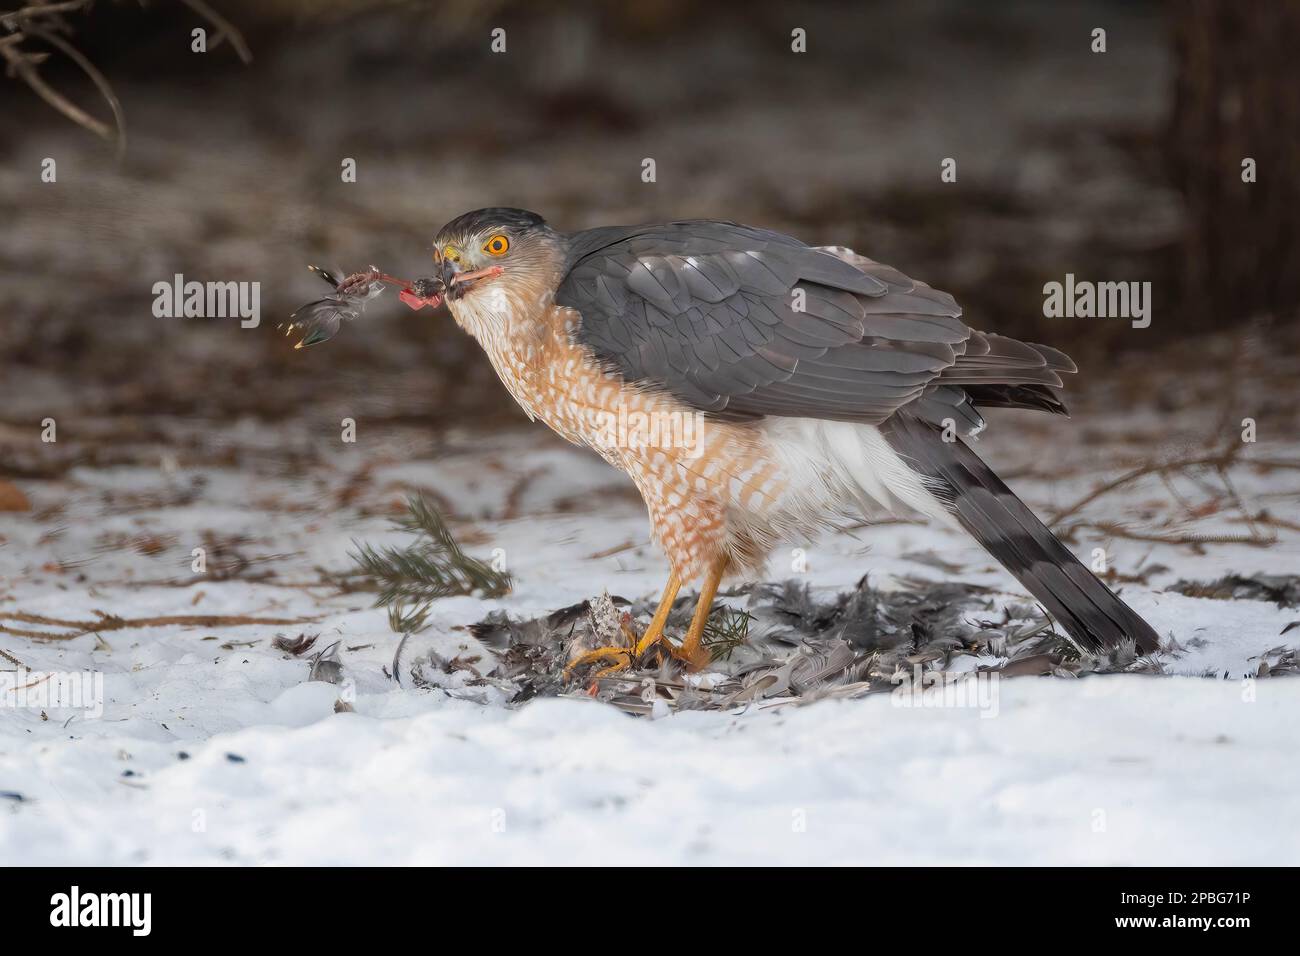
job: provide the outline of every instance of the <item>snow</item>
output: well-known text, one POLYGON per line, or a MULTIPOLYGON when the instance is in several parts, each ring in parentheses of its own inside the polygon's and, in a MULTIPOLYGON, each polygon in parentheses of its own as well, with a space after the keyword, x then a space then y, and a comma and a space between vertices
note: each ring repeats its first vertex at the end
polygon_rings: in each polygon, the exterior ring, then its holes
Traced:
MULTIPOLYGON (((80 467, 61 479, 22 483, 33 512, 0 516, 0 625, 50 633, 68 629, 11 615, 77 620, 185 615, 246 615, 296 621, 284 625, 115 627, 56 642, 0 633, 0 649, 33 671, 102 673, 103 714, 40 705, 0 709, 0 864, 353 863, 1294 864, 1300 771, 1294 727, 1300 714, 1300 680, 1251 678, 1261 661, 1300 645, 1299 612, 1258 601, 1199 600, 1166 589, 1179 578, 1209 580, 1230 571, 1295 571, 1300 535, 1283 528, 1270 549, 1231 544, 1195 549, 1127 540, 1082 539, 1074 549, 1085 556, 1100 540, 1121 572, 1165 565, 1123 594, 1172 643, 1161 659, 1173 675, 999 679, 984 706, 906 707, 896 695, 635 718, 593 700, 544 698, 513 708, 498 687, 413 688, 388 677, 398 639, 365 593, 341 594, 321 583, 318 568, 345 570, 352 541, 397 542, 386 520, 405 490, 427 487, 456 508, 455 530, 470 553, 504 556, 517 588, 500 601, 457 596, 436 603, 428 633, 412 638, 406 656, 429 647, 491 667, 491 655, 464 628, 497 607, 529 618, 608 591, 633 598, 655 593, 666 576, 666 562, 647 544, 643 506, 606 465, 533 429, 463 436, 432 459, 409 459, 394 448, 337 451, 305 474, 285 474, 272 455, 252 454, 232 467, 80 467), (320 634, 315 650, 338 640, 342 683, 308 682, 309 662, 271 647, 274 635, 320 634), (254 572, 228 581, 190 572, 192 550, 213 536, 235 541, 254 572)), ((800 550, 817 588, 847 588, 866 572, 877 582, 948 576, 997 588, 1005 601, 1024 600, 1014 583, 973 545, 939 526, 897 524, 842 532, 777 551, 770 578, 795 576, 800 550), (950 574, 915 558, 930 551, 958 569, 950 574)), ((1119 471, 1096 457, 1078 478, 1011 481, 1044 514, 1119 471)), ((1281 514, 1294 477, 1243 470, 1235 479, 1244 499, 1267 496, 1281 514)), ((1095 513, 1152 515, 1150 501, 1167 497, 1157 482, 1097 502, 1095 513)), ((227 439, 247 447, 275 448, 275 438, 244 422, 227 439)), ((990 457, 1007 467, 1005 450, 989 444, 990 457)))
MULTIPOLYGON (((417 714, 396 689, 361 698, 356 714, 334 714, 332 684, 299 684, 245 709, 246 726, 185 743, 148 731, 150 722, 107 723, 81 737, 49 738, 5 759, 5 779, 34 801, 0 817, 6 862, 476 864, 615 863, 1024 864, 1256 863, 1294 860, 1300 838, 1291 822, 1300 802, 1300 765, 1292 758, 1300 681, 1261 681, 1251 703, 1237 682, 1124 677, 1068 682, 1020 679, 1001 681, 996 719, 963 709, 900 709, 887 695, 744 716, 689 712, 661 721, 637 720, 595 702, 544 699, 512 711, 430 696, 417 714)), ((192 703, 200 711, 211 690, 192 703)))

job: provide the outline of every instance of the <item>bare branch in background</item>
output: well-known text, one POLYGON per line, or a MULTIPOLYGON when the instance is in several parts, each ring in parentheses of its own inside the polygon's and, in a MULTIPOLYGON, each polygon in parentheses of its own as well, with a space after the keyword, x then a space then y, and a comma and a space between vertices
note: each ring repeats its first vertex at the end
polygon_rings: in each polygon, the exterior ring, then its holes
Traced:
POLYGON ((28 54, 18 49, 18 44, 25 38, 23 33, 0 39, 0 54, 8 64, 7 75, 19 77, 39 96, 55 109, 76 123, 105 139, 113 139, 113 130, 108 125, 86 113, 47 84, 37 73, 36 66, 45 58, 45 54, 28 54))
POLYGON ((61 2, 53 2, 47 3, 37 2, 9 13, 0 14, 0 24, 11 30, 16 29, 22 23, 38 18, 49 18, 56 17, 64 13, 88 10, 92 6, 93 0, 61 0, 61 2))
POLYGON ((215 48, 222 40, 228 38, 236 53, 244 64, 249 64, 252 60, 252 54, 241 33, 228 21, 203 0, 181 0, 189 7, 209 22, 218 30, 211 44, 211 48, 215 48))
POLYGON ((12 34, 0 39, 0 55, 7 63, 7 74, 21 79, 43 100, 69 119, 105 140, 116 140, 119 156, 124 148, 125 134, 120 105, 105 78, 70 44, 51 31, 70 32, 63 15, 74 12, 85 13, 92 5, 92 0, 64 0, 56 3, 33 3, 14 11, 0 14, 0 24, 12 34), (109 104, 114 116, 117 129, 89 114, 47 83, 39 74, 37 69, 48 57, 48 53, 31 53, 22 48, 22 43, 30 37, 37 38, 65 54, 89 76, 109 104))
MULTIPOLYGON (((71 13, 87 13, 93 5, 93 0, 59 0, 59 2, 35 2, 10 12, 0 13, 0 25, 11 34, 0 38, 0 56, 7 65, 7 76, 20 78, 43 100, 64 116, 103 139, 114 142, 119 159, 124 152, 126 144, 125 121, 122 106, 106 77, 61 34, 72 34, 72 29, 63 15, 71 13), (108 105, 113 117, 111 125, 85 111, 39 76, 38 67, 48 59, 49 53, 27 51, 21 47, 28 38, 40 40, 66 56, 92 81, 108 105)), ((227 20, 203 0, 181 0, 215 28, 214 46, 223 39, 229 39, 232 47, 244 64, 251 62, 252 54, 241 33, 227 20)))
POLYGON ((108 105, 113 115, 116 133, 115 138, 111 135, 105 124, 95 121, 104 130, 97 134, 104 138, 114 140, 119 158, 124 154, 126 145, 125 119, 120 102, 108 81, 98 69, 82 54, 68 42, 55 34, 34 26, 28 26, 27 32, 59 50, 77 65, 93 82, 108 105))

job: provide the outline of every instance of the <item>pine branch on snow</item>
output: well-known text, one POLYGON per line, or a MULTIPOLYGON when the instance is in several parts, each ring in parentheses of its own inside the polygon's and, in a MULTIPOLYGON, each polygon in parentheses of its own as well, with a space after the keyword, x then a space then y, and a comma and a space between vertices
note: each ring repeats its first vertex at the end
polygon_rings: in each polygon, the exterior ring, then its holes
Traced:
POLYGON ((356 565, 354 575, 378 591, 376 606, 389 608, 390 626, 394 631, 409 633, 421 630, 425 624, 431 602, 442 597, 478 593, 487 597, 501 596, 510 590, 511 579, 509 574, 465 553, 454 539, 441 514, 420 495, 408 497, 408 513, 396 522, 400 530, 414 535, 414 541, 406 547, 377 547, 358 542, 352 557, 356 565))

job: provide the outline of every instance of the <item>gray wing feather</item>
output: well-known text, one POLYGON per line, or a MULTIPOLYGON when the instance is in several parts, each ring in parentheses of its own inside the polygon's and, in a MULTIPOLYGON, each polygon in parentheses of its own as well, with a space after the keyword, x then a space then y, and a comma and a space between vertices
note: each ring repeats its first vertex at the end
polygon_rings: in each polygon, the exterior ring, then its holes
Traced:
MULTIPOLYGON (((590 230, 570 237, 566 273, 555 300, 581 313, 577 339, 629 381, 656 383, 697 408, 738 418, 778 415, 880 423, 902 406, 924 399, 921 416, 956 417, 972 430, 982 426, 976 393, 962 387, 1003 389, 989 394, 992 404, 1015 404, 1019 390, 1060 387, 1059 371, 1074 371, 1071 362, 1057 351, 971 330, 960 318, 961 310, 953 298, 892 268, 840 248, 815 249, 783 234, 727 222, 687 221, 667 224, 590 230)), ((1048 407, 1035 391, 1031 407, 1048 407)))

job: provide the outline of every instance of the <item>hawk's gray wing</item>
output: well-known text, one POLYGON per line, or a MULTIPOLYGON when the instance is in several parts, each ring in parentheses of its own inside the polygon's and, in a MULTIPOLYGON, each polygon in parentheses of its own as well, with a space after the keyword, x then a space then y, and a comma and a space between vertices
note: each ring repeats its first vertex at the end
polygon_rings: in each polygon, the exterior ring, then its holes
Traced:
POLYGON ((687 221, 660 225, 592 230, 572 236, 567 272, 557 291, 557 302, 582 314, 576 338, 630 381, 657 384, 695 407, 731 417, 786 416, 880 423, 902 406, 918 400, 975 428, 982 423, 963 384, 979 387, 1061 386, 1053 368, 1066 368, 1045 350, 968 328, 953 297, 846 250, 821 250, 779 233, 718 221, 687 221))

